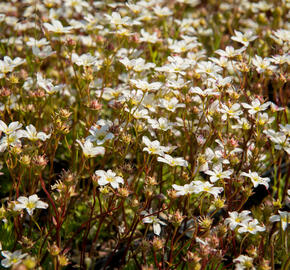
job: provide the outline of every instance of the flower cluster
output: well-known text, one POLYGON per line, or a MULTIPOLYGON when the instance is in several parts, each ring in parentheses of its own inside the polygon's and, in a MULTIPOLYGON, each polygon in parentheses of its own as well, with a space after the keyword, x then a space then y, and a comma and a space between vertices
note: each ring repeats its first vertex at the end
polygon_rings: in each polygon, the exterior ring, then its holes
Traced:
POLYGON ((0 0, 0 53, 0 234, 1 264, 4 268, 23 269, 144 269, 267 269, 275 267, 284 270, 289 266, 287 236, 289 218, 289 156, 290 152, 289 97, 290 30, 288 21, 290 5, 288 0, 245 0, 241 1, 161 0, 99 1, 83 0, 0 0))

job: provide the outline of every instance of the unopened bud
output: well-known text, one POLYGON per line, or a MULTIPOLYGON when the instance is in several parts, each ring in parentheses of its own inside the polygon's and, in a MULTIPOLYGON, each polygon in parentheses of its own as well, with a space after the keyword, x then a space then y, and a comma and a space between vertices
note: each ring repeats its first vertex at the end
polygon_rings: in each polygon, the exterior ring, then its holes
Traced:
POLYGON ((158 250, 162 249, 164 244, 164 242, 161 238, 157 237, 154 237, 153 242, 152 240, 153 249, 157 251, 158 250))
POLYGON ((61 254, 59 255, 58 256, 58 261, 61 267, 62 266, 67 266, 69 264, 69 260, 68 259, 66 256, 67 255, 61 254))
POLYGON ((123 197, 128 197, 129 196, 129 192, 128 189, 124 188, 119 188, 118 191, 120 196, 123 197))
POLYGON ((27 256, 23 262, 23 263, 27 268, 28 269, 35 269, 37 263, 35 258, 30 256, 27 256))
POLYGON ((49 252, 52 256, 57 256, 60 252, 61 250, 54 242, 53 245, 49 246, 48 250, 49 252))

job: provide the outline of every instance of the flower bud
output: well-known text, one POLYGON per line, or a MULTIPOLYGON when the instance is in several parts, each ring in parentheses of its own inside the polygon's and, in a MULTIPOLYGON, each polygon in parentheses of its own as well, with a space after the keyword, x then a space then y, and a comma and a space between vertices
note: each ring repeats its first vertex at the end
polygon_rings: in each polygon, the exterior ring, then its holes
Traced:
POLYGON ((258 270, 270 270, 271 268, 269 260, 266 260, 263 258, 258 268, 258 270))
POLYGON ((189 264, 189 269, 198 270, 201 268, 201 264, 198 262, 202 259, 199 256, 192 252, 188 251, 186 255, 186 260, 189 264))
POLYGON ((20 159, 20 163, 25 166, 27 166, 31 163, 31 159, 30 156, 26 155, 22 156, 20 159))
POLYGON ((58 261, 61 267, 62 266, 67 266, 69 263, 69 261, 66 255, 62 254, 58 255, 58 261))
POLYGON ((100 104, 97 100, 93 100, 89 105, 90 109, 95 110, 100 110, 102 108, 102 104, 100 104))
POLYGON ((100 192, 105 195, 110 193, 110 191, 109 187, 105 186, 104 187, 100 187, 100 192))
POLYGON ((225 200, 220 198, 219 198, 214 201, 214 205, 216 209, 220 209, 224 207, 225 205, 225 200))
POLYGON ((92 259, 90 257, 86 257, 85 260, 86 269, 90 269, 92 264, 92 259))
POLYGON ((49 246, 48 249, 49 253, 53 256, 56 256, 60 253, 61 249, 55 244, 57 243, 53 243, 53 245, 49 246))
POLYGON ((21 145, 17 145, 12 148, 11 149, 11 153, 14 155, 18 156, 22 151, 21 145))
POLYGON ((33 161, 34 165, 35 165, 40 168, 43 168, 47 165, 48 161, 46 157, 44 156, 46 155, 39 155, 35 157, 34 157, 33 161))
POLYGON ((158 237, 154 237, 153 242, 152 240, 153 249, 156 251, 162 249, 164 245, 164 241, 162 239, 158 237))
POLYGON ((211 226, 213 221, 210 217, 200 217, 198 222, 201 227, 206 230, 210 229, 211 226))
POLYGON ((266 24, 268 21, 267 17, 265 13, 259 13, 258 18, 257 19, 258 23, 262 24, 266 24))
POLYGON ((7 88, 3 87, 0 91, 0 96, 3 97, 7 97, 11 95, 11 90, 7 88))
POLYGON ((133 199, 132 201, 132 205, 131 203, 132 207, 134 207, 134 208, 140 205, 139 201, 137 199, 133 199))
POLYGON ((282 205, 279 199, 277 201, 273 201, 273 205, 274 207, 279 209, 282 208, 282 205))
POLYGON ((121 197, 125 197, 125 198, 129 196, 129 190, 125 188, 119 188, 118 190, 119 194, 121 197))
POLYGON ((177 193, 176 190, 170 189, 172 190, 168 190, 167 193, 169 198, 170 197, 172 199, 176 199, 178 196, 175 194, 177 193))
POLYGON ((257 248, 255 246, 251 245, 247 250, 247 254, 248 253, 250 257, 254 257, 254 258, 258 256, 257 252, 257 248))
POLYGON ((27 268, 28 269, 35 269, 37 263, 35 258, 30 256, 27 256, 23 262, 23 263, 27 268))
POLYGON ((150 176, 146 177, 145 181, 146 185, 154 186, 158 184, 155 177, 151 177, 150 176))
POLYGON ((283 10, 282 7, 278 6, 277 6, 274 11, 274 13, 273 11, 275 17, 276 15, 279 19, 283 14, 283 10))
POLYGON ((63 119, 68 119, 70 117, 71 113, 69 110, 65 109, 60 109, 59 113, 60 117, 65 118, 63 119))
POLYGON ((6 219, 5 215, 6 217, 6 210, 3 205, 2 205, 0 209, 0 220, 2 220, 2 221, 6 219))
POLYGON ((179 226, 182 222, 185 216, 184 217, 178 209, 174 214, 170 216, 170 220, 173 224, 175 226, 179 226))
POLYGON ((13 74, 9 77, 9 79, 12 84, 16 84, 19 83, 19 78, 17 77, 13 74))

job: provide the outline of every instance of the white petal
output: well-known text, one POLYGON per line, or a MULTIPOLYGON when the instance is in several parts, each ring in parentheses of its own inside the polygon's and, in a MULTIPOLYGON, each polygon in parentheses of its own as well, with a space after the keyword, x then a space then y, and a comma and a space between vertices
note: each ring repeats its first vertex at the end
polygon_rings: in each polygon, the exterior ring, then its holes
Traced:
POLYGON ((161 227, 159 223, 153 223, 153 229, 155 234, 159 236, 161 231, 161 227))

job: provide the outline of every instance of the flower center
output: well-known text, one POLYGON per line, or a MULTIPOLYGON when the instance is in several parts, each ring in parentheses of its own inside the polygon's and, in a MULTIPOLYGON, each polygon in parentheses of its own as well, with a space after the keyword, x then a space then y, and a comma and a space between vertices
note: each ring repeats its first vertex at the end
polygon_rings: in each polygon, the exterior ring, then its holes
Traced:
POLYGON ((34 202, 28 202, 26 206, 27 209, 34 209, 36 205, 34 202))
POLYGON ((107 179, 106 180, 111 183, 112 181, 113 183, 114 179, 113 177, 107 177, 107 179))

